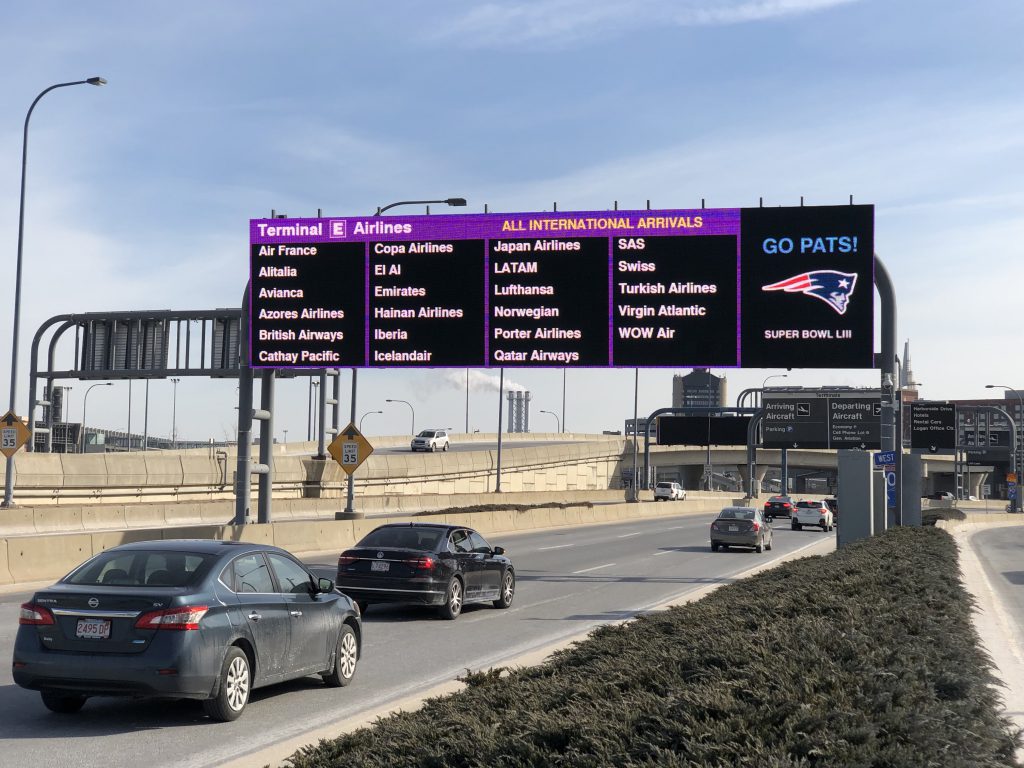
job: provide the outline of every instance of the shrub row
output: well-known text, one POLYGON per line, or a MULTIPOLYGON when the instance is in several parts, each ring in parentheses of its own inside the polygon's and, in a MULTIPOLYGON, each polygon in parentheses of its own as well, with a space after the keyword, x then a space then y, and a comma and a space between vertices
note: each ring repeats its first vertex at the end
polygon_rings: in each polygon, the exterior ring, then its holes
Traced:
POLYGON ((698 602, 600 629, 539 667, 469 674, 464 692, 431 700, 419 711, 386 717, 371 727, 299 751, 288 760, 297 768, 336 766, 754 766, 758 767, 1017 766, 1013 753, 1022 737, 1002 714, 991 663, 981 649, 970 621, 972 600, 960 583, 955 542, 938 528, 903 528, 854 544, 827 556, 799 560, 721 588, 698 602))

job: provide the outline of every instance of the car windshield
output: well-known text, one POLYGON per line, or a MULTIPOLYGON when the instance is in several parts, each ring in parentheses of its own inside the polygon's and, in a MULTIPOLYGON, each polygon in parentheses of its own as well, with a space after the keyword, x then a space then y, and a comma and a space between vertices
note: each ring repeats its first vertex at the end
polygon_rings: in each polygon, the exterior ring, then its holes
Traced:
POLYGON ((88 586, 124 586, 133 587, 156 586, 184 587, 193 585, 205 574, 216 559, 216 555, 164 550, 136 550, 126 551, 108 550, 88 561, 63 579, 63 583, 88 586))
POLYGON ((435 551, 443 533, 443 529, 399 526, 392 527, 381 527, 371 532, 355 546, 369 548, 382 547, 429 551, 435 551))
POLYGON ((670 488, 673 484, 669 482, 659 482, 656 487, 661 488, 670 488))
POLYGON ((808 501, 801 501, 797 503, 797 507, 806 508, 816 508, 820 506, 820 502, 808 501))
POLYGON ((419 433, 418 437, 428 438, 432 438, 436 436, 434 430, 425 430, 419 433))

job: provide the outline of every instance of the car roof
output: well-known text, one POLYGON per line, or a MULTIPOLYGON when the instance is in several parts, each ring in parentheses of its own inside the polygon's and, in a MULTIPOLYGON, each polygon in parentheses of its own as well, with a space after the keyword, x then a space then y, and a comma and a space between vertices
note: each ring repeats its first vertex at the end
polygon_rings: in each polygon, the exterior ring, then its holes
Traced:
POLYGON ((374 531, 386 528, 416 528, 420 529, 429 528, 437 529, 445 531, 464 529, 475 530, 468 526, 449 524, 430 523, 409 522, 405 523, 393 523, 381 525, 374 529, 374 531))
POLYGON ((722 509, 719 514, 726 511, 741 512, 756 512, 760 511, 753 507, 735 506, 727 506, 722 509))
POLYGON ((194 539, 162 539, 127 543, 110 548, 106 551, 137 551, 142 550, 151 551, 186 552, 202 554, 220 554, 229 550, 233 553, 239 553, 251 551, 271 551, 289 554, 281 548, 266 544, 228 540, 194 539))

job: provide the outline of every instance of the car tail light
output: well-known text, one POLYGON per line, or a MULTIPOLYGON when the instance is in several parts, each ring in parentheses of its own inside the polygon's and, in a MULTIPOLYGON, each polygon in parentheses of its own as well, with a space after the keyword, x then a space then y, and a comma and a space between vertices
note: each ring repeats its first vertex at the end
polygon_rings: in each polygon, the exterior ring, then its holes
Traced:
POLYGON ((711 523, 711 529, 714 530, 719 530, 719 527, 717 521, 711 523))
POLYGON ((783 505, 784 508, 790 508, 791 506, 791 504, 787 502, 784 502, 783 505))
POLYGON ((54 625, 55 621, 52 613, 48 608, 30 603, 25 603, 20 606, 19 621, 19 625, 54 625))
POLYGON ((760 530, 760 523, 756 521, 752 523, 752 530, 756 532, 760 530))
POLYGON ((348 552, 344 552, 339 556, 338 563, 339 567, 343 566, 350 565, 356 562, 359 558, 352 554, 348 552))
POLYGON ((199 630, 199 622, 208 611, 208 606, 201 605, 199 606, 184 606, 148 612, 139 617, 135 624, 135 629, 195 630, 199 630))
POLYGON ((413 568, 419 570, 430 570, 435 566, 436 562, 435 558, 431 556, 424 556, 405 561, 413 568))

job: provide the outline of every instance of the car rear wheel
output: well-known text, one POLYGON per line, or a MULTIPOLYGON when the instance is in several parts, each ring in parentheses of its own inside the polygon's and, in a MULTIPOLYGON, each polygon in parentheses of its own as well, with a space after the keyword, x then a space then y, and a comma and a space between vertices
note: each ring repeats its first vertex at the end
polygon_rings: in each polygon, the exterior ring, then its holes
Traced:
POLYGON ((44 706, 52 712, 64 714, 74 714, 81 710, 86 700, 86 695, 68 694, 45 690, 41 692, 41 698, 44 706))
POLYGON ((462 582, 457 578, 453 577, 449 582, 444 603, 441 607, 439 612, 441 617, 447 620, 454 620, 460 615, 463 604, 463 589, 462 582))
POLYGON ((251 677, 248 657, 240 648, 233 646, 228 649, 222 667, 217 695, 203 702, 203 706, 207 715, 213 719, 226 722, 236 720, 242 713, 248 701, 251 685, 251 677))
POLYGON ((515 578, 514 573, 510 570, 506 570, 503 576, 500 595, 499 599, 492 602, 496 608, 503 609, 509 608, 512 603, 514 597, 515 587, 515 578))
POLYGON ((354 631, 350 625, 344 624, 341 629, 335 653, 334 666, 330 672, 322 676, 325 683, 331 687, 343 687, 349 685, 355 675, 358 657, 358 644, 354 631))
POLYGON ((824 531, 822 532, 827 532, 831 529, 830 528, 827 524, 828 523, 822 523, 820 527, 824 531))
POLYGON ((794 522, 792 523, 791 524, 791 529, 795 531, 799 531, 802 530, 802 525, 798 523, 794 522))
POLYGON ((764 548, 763 543, 763 539, 757 543, 754 548, 755 553, 762 553, 764 548))
POLYGON ((716 541, 711 543, 711 548, 712 552, 717 552, 719 549, 719 545, 716 541))
POLYGON ((765 550, 771 551, 773 547, 773 536, 768 539, 768 540, 765 546, 765 550))

